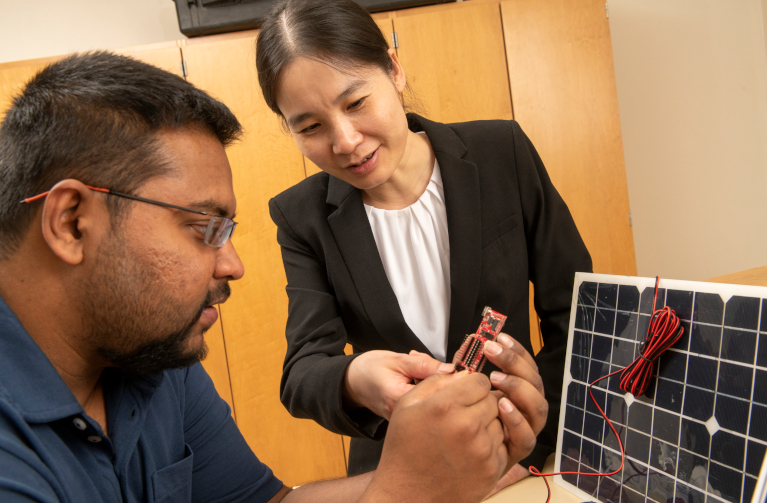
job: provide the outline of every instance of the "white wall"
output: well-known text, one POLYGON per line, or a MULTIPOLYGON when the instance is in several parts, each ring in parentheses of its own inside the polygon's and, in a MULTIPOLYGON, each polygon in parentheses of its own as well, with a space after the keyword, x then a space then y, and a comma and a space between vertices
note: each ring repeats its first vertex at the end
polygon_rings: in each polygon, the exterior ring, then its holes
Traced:
POLYGON ((703 279, 767 264, 767 46, 765 32, 767 0, 608 0, 628 183, 639 275, 691 279, 703 279))
POLYGON ((179 32, 174 0, 0 0, 0 63, 4 62, 37 58, 93 49, 118 48, 186 38, 179 32))

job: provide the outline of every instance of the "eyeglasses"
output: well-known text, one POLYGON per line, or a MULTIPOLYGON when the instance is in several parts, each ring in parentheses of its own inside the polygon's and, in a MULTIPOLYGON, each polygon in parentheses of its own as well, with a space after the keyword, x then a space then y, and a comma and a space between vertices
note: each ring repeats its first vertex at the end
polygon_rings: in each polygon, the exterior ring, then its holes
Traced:
MULTIPOLYGON (((202 225, 200 230, 203 234, 203 241, 207 244, 219 248, 224 246, 235 230, 237 223, 230 218, 211 214, 205 212, 144 198, 107 189, 90 186, 85 185, 90 190, 160 206, 212 217, 208 221, 203 230, 202 225)), ((20 204, 30 203, 48 196, 50 190, 35 196, 20 201, 20 204)))

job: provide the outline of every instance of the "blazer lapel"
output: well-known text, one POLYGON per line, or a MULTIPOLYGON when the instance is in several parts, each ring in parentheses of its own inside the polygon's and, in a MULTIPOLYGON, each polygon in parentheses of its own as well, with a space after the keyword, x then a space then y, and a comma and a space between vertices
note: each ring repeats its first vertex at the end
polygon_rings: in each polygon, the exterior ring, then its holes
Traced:
POLYGON ((391 346, 394 351, 406 352, 412 349, 428 354, 432 354, 412 331, 404 320, 396 297, 387 278, 363 204, 360 191, 349 184, 331 176, 329 178, 327 203, 338 208, 327 217, 329 226, 369 319, 379 333, 391 346))
POLYGON ((449 233, 451 292, 450 316, 448 334, 447 357, 449 362, 460 346, 466 334, 472 333, 476 330, 474 318, 480 285, 481 271, 481 207, 479 177, 477 165, 462 158, 468 153, 465 145, 450 127, 443 124, 432 122, 413 114, 408 114, 409 125, 414 131, 423 130, 430 140, 441 169, 449 233))

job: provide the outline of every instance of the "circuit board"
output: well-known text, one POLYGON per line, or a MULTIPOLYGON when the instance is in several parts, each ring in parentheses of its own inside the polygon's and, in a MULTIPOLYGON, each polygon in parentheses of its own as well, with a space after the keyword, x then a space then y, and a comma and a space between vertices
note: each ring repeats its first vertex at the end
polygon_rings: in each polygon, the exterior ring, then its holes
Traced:
POLYGON ((456 353, 453 360, 456 371, 462 371, 467 370, 471 373, 480 372, 486 360, 484 354, 484 344, 489 340, 494 341, 500 333, 508 317, 493 310, 489 307, 485 307, 483 311, 483 318, 475 334, 467 335, 462 344, 456 353))

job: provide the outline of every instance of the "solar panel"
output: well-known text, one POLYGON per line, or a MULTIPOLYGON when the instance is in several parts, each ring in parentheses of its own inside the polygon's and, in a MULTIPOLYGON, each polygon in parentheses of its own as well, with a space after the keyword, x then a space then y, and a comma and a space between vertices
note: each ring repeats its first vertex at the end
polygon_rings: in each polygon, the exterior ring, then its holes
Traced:
MULTIPOLYGON (((675 310, 686 331, 680 340, 659 359, 651 386, 645 395, 636 397, 619 389, 620 373, 593 386, 593 395, 610 419, 625 445, 626 458, 623 470, 609 477, 565 475, 555 477, 556 482, 586 500, 621 503, 750 501, 767 451, 767 288, 661 279, 657 297, 657 310, 666 305, 675 310)), ((594 380, 631 363, 638 356, 640 343, 644 340, 652 311, 655 279, 578 273, 575 280, 561 409, 555 472, 609 473, 620 468, 621 458, 618 440, 589 397, 586 386, 594 380)))

